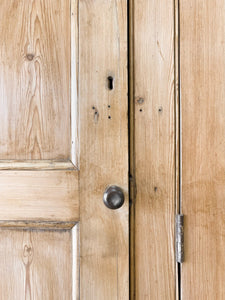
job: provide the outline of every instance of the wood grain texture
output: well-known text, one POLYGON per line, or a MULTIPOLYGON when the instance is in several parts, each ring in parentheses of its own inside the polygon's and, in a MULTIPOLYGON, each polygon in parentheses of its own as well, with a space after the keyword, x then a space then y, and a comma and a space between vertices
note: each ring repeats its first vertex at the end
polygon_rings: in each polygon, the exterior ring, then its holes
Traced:
POLYGON ((79 100, 81 104, 81 133, 80 180, 81 200, 80 213, 81 263, 80 267, 81 299, 116 300, 129 300, 129 275, 128 218, 128 133, 127 126, 128 122, 127 113, 127 0, 98 0, 94 1, 82 0, 79 5, 79 100), (107 208, 103 203, 102 197, 106 186, 116 184, 123 188, 126 198, 124 205, 119 209, 114 211, 107 208), (112 76, 114 80, 114 87, 111 91, 108 87, 108 76, 112 76))
POLYGON ((3 0, 0 4, 0 100, 0 117, 1 121, 0 130, 0 159, 67 159, 71 156, 70 111, 71 107, 70 96, 70 0, 53 1, 49 0, 25 1, 3 0))
POLYGON ((24 300, 36 300, 40 299, 53 300, 65 300, 72 299, 72 286, 73 274, 71 261, 73 256, 72 235, 72 230, 55 230, 51 231, 41 230, 10 230, 0 229, 0 262, 1 266, 0 271, 0 299, 15 300, 13 299, 24 300))
POLYGON ((225 86, 224 82, 225 74, 225 2, 221 0, 212 1, 194 0, 180 0, 180 38, 182 119, 182 209, 185 216, 185 262, 182 267, 182 299, 203 299, 224 299, 225 291, 224 279, 225 275, 225 166, 225 86))
POLYGON ((137 193, 135 204, 135 299, 175 299, 175 273, 174 240, 175 196, 175 112, 174 82, 174 1, 152 1, 136 0, 134 4, 134 72, 135 129, 135 173, 137 193))
POLYGON ((62 221, 66 222, 79 220, 79 202, 78 179, 78 171, 43 171, 0 171, 0 188, 1 192, 0 203, 0 220, 28 220, 51 221, 62 221))
POLYGON ((0 170, 76 170, 76 168, 72 162, 71 161, 57 160, 0 160, 0 170))
POLYGON ((30 220, 26 219, 28 220, 0 220, 0 228, 21 229, 40 229, 38 230, 47 229, 56 229, 54 230, 63 229, 71 229, 78 223, 74 222, 56 221, 50 221, 34 220, 30 220))
POLYGON ((0 130, 0 189, 1 193, 0 202, 0 299, 15 300, 37 300, 41 299, 52 300, 58 300, 79 299, 79 232, 77 223, 80 219, 79 204, 79 170, 74 166, 78 161, 79 150, 78 127, 78 108, 76 94, 76 84, 71 89, 71 80, 76 82, 77 65, 75 49, 77 41, 77 7, 74 0, 37 0, 25 1, 3 0, 0 4, 0 114, 1 121, 0 130))

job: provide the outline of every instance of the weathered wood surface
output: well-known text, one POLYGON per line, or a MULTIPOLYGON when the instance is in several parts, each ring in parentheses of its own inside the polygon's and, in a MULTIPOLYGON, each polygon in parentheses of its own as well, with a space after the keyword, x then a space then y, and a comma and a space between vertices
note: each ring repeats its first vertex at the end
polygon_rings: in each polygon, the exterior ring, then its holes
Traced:
POLYGON ((0 170, 76 170, 76 168, 71 161, 63 160, 0 160, 0 170))
POLYGON ((52 221, 62 221, 66 222, 79 220, 79 201, 78 178, 78 171, 40 171, 4 171, 6 170, 0 172, 0 189, 1 193, 0 204, 0 220, 29 220, 52 221))
POLYGON ((35 299, 52 299, 56 300, 69 299, 77 299, 72 297, 73 287, 72 283, 74 271, 71 263, 73 254, 72 235, 72 230, 55 230, 51 231, 45 230, 16 230, 0 229, 0 262, 1 266, 0 271, 0 299, 6 299, 10 300, 17 299, 24 299, 28 300, 35 299))
POLYGON ((225 74, 225 2, 221 0, 214 1, 192 0, 180 0, 180 31, 181 85, 182 115, 182 209, 185 216, 185 261, 182 267, 182 300, 224 299, 225 291, 224 279, 225 275, 225 166, 225 86, 224 82, 225 74))
POLYGON ((71 105, 70 94, 70 25, 70 0, 49 1, 3 0, 0 4, 0 117, 1 121, 0 128, 0 159, 69 159, 71 150, 70 109, 71 105))
POLYGON ((5 227, 0 229, 1 242, 0 255, 2 262, 1 277, 10 269, 13 276, 7 275, 1 283, 1 291, 3 299, 71 299, 78 279, 74 274, 74 266, 77 259, 75 252, 71 250, 77 241, 67 230, 73 223, 80 220, 80 295, 80 299, 119 299, 124 300, 129 298, 128 173, 127 38, 127 0, 109 1, 99 0, 95 1, 81 0, 78 7, 75 1, 23 1, 3 0, 0 5, 0 117, 2 121, 0 128, 0 188, 1 192, 0 207, 0 226, 5 227), (102 196, 106 186, 111 184, 117 184, 123 188, 126 198, 125 204, 118 211, 111 211, 104 206, 102 196), (79 110, 75 85, 78 81, 79 110), (77 117, 80 109, 80 133, 77 117), (80 167, 78 172, 70 162, 80 167), (23 244, 23 233, 25 237, 26 248, 23 244), (79 50, 75 48, 79 40, 79 50), (80 198, 82 205, 78 207, 80 198), (110 76, 114 82, 109 82, 110 76))
POLYGON ((128 135, 127 126, 128 122, 127 113, 128 109, 127 104, 127 0, 110 1, 100 0, 94 1, 82 0, 79 5, 79 97, 81 105, 80 113, 81 117, 80 177, 81 199, 80 213, 81 217, 80 231, 81 247, 80 273, 81 285, 81 299, 115 300, 122 300, 129 299, 128 248, 128 135), (104 206, 102 199, 105 188, 112 184, 117 184, 124 189, 126 200, 122 208, 112 211, 104 206), (108 77, 113 77, 113 90, 109 89, 108 77))
POLYGON ((134 73, 133 83, 135 107, 134 139, 136 194, 134 221, 135 261, 135 299, 175 299, 175 271, 174 238, 175 198, 175 136, 174 65, 174 1, 151 1, 135 0, 133 4, 134 40, 134 47, 133 51, 134 59, 133 69, 134 73))

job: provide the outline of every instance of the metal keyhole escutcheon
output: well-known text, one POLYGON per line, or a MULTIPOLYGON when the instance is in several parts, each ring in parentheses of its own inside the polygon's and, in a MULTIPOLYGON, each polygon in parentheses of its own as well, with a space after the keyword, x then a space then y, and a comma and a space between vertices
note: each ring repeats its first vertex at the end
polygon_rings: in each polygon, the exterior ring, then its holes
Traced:
POLYGON ((104 193, 103 197, 103 201, 105 205, 109 208, 114 210, 120 208, 124 203, 124 195, 123 191, 120 187, 113 185, 108 187, 107 187, 104 193))

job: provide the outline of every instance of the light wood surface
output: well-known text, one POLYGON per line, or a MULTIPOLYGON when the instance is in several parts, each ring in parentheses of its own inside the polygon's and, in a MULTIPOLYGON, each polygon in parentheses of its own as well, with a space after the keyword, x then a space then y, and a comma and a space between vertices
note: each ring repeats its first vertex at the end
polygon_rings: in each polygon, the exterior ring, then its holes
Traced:
POLYGON ((1 120, 0 133, 1 138, 0 145, 0 243, 0 299, 14 300, 49 299, 79 299, 79 226, 75 223, 80 221, 79 200, 79 172, 77 168, 79 152, 78 123, 78 104, 76 96, 76 85, 71 89, 71 80, 76 81, 77 62, 76 51, 78 30, 77 23, 77 8, 74 0, 44 1, 7 1, 3 0, 0 4, 0 115, 1 120))
POLYGON ((30 220, 26 219, 28 220, 0 220, 0 228, 17 229, 40 229, 38 230, 46 229, 50 230, 51 229, 55 230, 62 229, 72 229, 77 223, 74 221, 69 222, 67 221, 52 221, 34 220, 30 220))
POLYGON ((81 202, 80 211, 81 220, 80 227, 81 254, 80 269, 81 299, 124 300, 129 299, 128 248, 128 137, 127 126, 128 122, 127 113, 127 0, 108 1, 102 0, 92 1, 84 0, 79 2, 79 96, 81 116, 80 175, 81 202), (126 199, 124 204, 120 209, 113 211, 104 206, 102 198, 105 188, 113 183, 122 187, 125 193, 126 199), (114 82, 114 88, 109 90, 107 77, 113 76, 114 82))
POLYGON ((134 29, 134 67, 135 135, 135 174, 137 194, 135 204, 135 299, 175 299, 175 276, 174 243, 175 194, 175 135, 174 61, 174 1, 151 1, 135 0, 133 9, 134 29))
POLYGON ((71 155, 70 112, 71 107, 70 96, 70 25, 70 0, 53 1, 49 0, 26 1, 2 0, 0 4, 0 98, 0 134, 1 138, 0 145, 0 159, 69 159, 71 155))
POLYGON ((224 299, 225 291, 224 279, 225 275, 225 153, 225 86, 224 82, 225 74, 225 2, 221 0, 214 1, 192 0, 180 0, 180 31, 181 83, 182 117, 182 209, 185 216, 185 261, 182 267, 182 300, 224 299))
POLYGON ((78 38, 79 30, 78 31, 79 24, 79 20, 78 16, 79 12, 79 1, 75 0, 70 0, 71 4, 70 6, 71 28, 71 86, 71 162, 79 168, 80 150, 80 124, 79 109, 80 105, 78 97, 78 79, 79 57, 78 51, 79 47, 79 42, 78 38))
POLYGON ((76 170, 76 168, 71 161, 55 160, 0 160, 0 170, 76 170))
POLYGON ((72 293, 73 267, 71 263, 73 254, 72 239, 72 230, 66 230, 51 231, 43 230, 12 230, 0 229, 0 262, 1 266, 0 271, 0 299, 5 300, 24 299, 29 300, 33 299, 60 300, 77 299, 72 297, 72 293))
POLYGON ((52 221, 75 221, 79 220, 79 201, 78 178, 78 171, 39 171, 0 171, 0 189, 1 193, 0 202, 0 220, 29 220, 52 221))
POLYGON ((0 6, 0 137, 0 241, 0 279, 0 299, 8 300, 21 299, 89 299, 113 299, 129 300, 129 295, 128 166, 128 138, 127 17, 127 0, 72 1, 68 0, 50 1, 51 0, 24 1, 2 0, 0 6), (105 187, 116 184, 123 188, 125 195, 125 204, 119 209, 114 211, 106 208, 102 199, 105 187), (109 77, 114 80, 110 89, 109 77), (75 230, 75 222, 80 223, 75 230))

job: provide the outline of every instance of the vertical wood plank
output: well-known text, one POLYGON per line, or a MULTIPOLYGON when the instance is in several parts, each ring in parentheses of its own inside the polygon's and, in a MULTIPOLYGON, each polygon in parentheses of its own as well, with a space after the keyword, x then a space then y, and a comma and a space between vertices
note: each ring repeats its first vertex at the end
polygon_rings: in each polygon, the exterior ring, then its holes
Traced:
POLYGON ((224 80, 225 76, 225 2, 221 0, 211 1, 197 0, 180 0, 180 18, 181 24, 180 33, 181 75, 182 124, 182 209, 185 216, 185 261, 182 267, 182 299, 205 299, 224 299, 225 291, 224 279, 225 275, 225 184, 225 88, 224 80))
POLYGON ((81 203, 80 210, 81 220, 80 224, 81 250, 80 280, 81 284, 81 299, 96 299, 100 300, 111 299, 119 299, 124 300, 129 298, 128 249, 128 157, 127 78, 127 0, 99 0, 95 1, 87 0, 80 0, 79 5, 79 100, 81 104, 81 133, 80 179, 81 203), (114 211, 104 206, 102 198, 105 188, 113 183, 122 187, 126 196, 125 204, 119 209, 114 211), (113 77, 113 89, 109 89, 108 76, 113 77))
POLYGON ((136 0, 134 4, 134 72, 135 130, 135 174, 137 192, 135 206, 135 267, 136 299, 175 299, 175 272, 174 249, 174 227, 175 205, 175 117, 174 112, 175 108, 174 87, 174 1, 153 1, 136 0))

